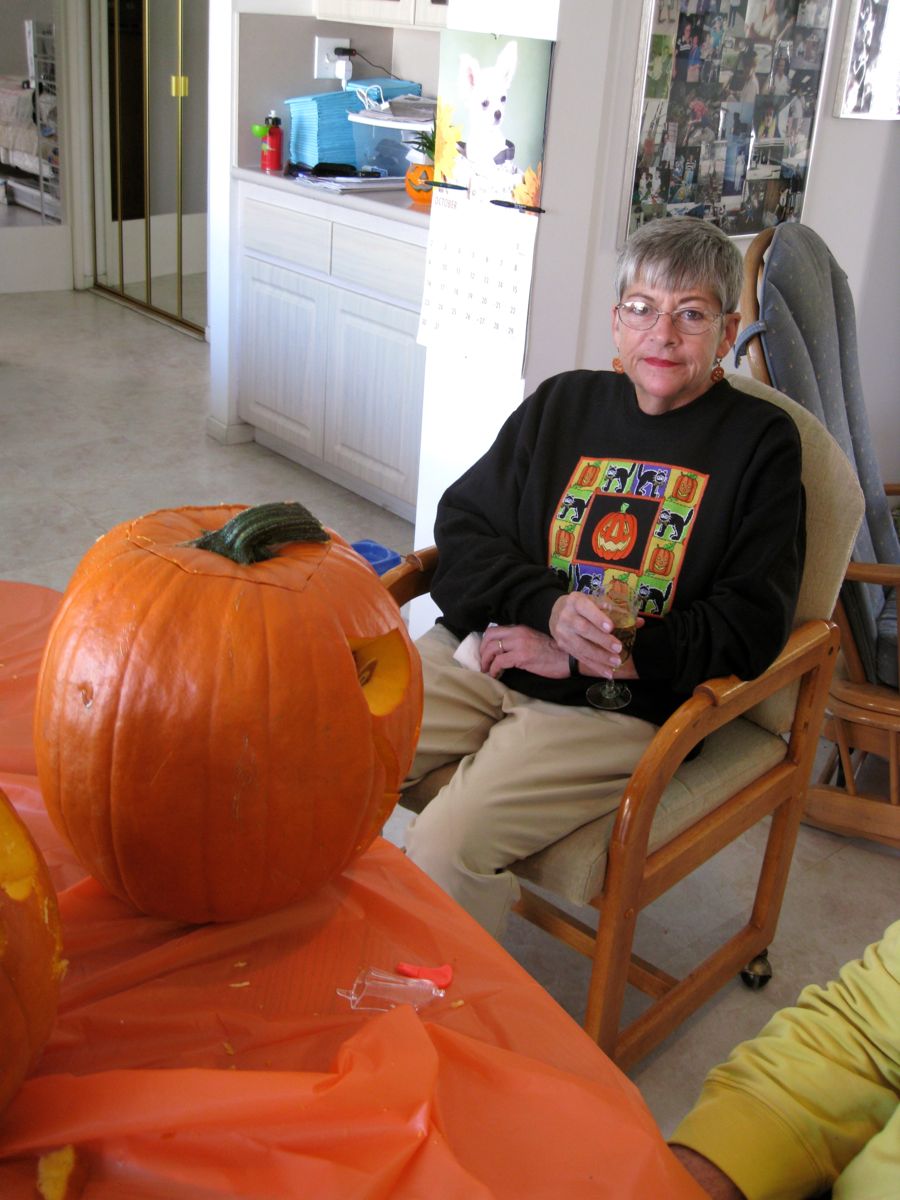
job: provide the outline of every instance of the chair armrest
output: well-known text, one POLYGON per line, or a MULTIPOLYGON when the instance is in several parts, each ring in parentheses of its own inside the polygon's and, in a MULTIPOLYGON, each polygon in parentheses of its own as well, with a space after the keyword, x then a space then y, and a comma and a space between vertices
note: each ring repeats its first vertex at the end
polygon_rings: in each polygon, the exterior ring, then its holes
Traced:
POLYGON ((633 772, 623 794, 610 844, 643 855, 658 803, 668 783, 689 752, 709 734, 756 706, 759 702, 798 679, 802 683, 797 698, 791 737, 793 755, 795 737, 817 737, 840 640, 837 626, 830 621, 812 620, 793 630, 784 648, 767 670, 755 679, 743 681, 734 676, 713 678, 700 684, 659 730, 633 772))
POLYGON ((407 555, 401 563, 384 574, 381 578, 382 583, 400 607, 418 596, 427 594, 430 590, 438 559, 438 553, 435 545, 407 555))
POLYGON ((884 485, 885 494, 890 496, 895 495, 900 495, 900 482, 891 482, 884 485))
POLYGON ((845 573, 845 579, 849 581, 872 583, 888 587, 900 586, 900 564, 850 562, 845 573))

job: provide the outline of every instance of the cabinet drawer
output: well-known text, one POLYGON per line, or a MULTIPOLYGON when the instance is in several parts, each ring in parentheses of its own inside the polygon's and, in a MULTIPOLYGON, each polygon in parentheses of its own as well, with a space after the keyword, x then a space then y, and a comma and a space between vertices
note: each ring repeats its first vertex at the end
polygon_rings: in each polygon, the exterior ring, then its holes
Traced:
POLYGON ((355 21, 374 24, 407 25, 412 23, 415 9, 415 0, 318 0, 316 7, 316 14, 319 20, 330 19, 334 20, 355 21))
POLYGON ((258 252, 285 260, 296 266, 324 273, 329 272, 331 252, 331 222, 289 209, 245 197, 242 208, 243 244, 246 250, 258 252))
POLYGON ((426 248, 336 223, 333 228, 332 273, 335 280, 344 281, 391 298, 418 309, 421 304, 424 283, 426 256, 426 248))

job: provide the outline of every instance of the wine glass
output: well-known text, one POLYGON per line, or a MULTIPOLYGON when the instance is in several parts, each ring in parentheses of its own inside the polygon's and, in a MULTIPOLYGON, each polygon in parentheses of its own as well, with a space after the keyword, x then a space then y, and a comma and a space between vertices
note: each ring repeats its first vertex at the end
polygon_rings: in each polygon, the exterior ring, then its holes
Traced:
MULTIPOLYGON (((637 630, 637 619, 639 611, 639 603, 636 591, 626 590, 620 583, 617 590, 603 589, 592 594, 592 598, 604 609, 614 622, 613 634, 622 645, 621 658, 623 662, 630 656, 637 630)), ((586 690, 586 699, 593 707, 609 710, 622 709, 632 700, 632 694, 626 684, 611 678, 593 684, 586 690)))

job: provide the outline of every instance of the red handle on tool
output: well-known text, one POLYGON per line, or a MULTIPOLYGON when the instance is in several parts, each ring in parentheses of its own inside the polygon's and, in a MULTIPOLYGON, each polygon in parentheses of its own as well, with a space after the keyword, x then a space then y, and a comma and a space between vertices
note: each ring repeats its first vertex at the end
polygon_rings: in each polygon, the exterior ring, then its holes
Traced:
POLYGON ((436 967, 431 967, 401 962, 396 965, 396 973, 405 977, 427 979, 438 987, 444 989, 451 985, 453 977, 453 968, 449 963, 436 967))

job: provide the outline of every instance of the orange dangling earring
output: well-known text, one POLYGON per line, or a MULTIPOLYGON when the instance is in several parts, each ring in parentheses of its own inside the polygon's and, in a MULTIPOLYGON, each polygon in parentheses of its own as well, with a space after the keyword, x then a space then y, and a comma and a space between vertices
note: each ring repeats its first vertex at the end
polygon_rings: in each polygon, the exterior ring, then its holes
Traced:
POLYGON ((624 365, 620 357, 617 356, 612 359, 612 366, 615 373, 620 374, 624 374, 624 365))
POLYGON ((717 356, 714 361, 714 366, 711 372, 711 379, 713 383, 719 383, 725 376, 725 370, 721 365, 721 361, 717 356))

